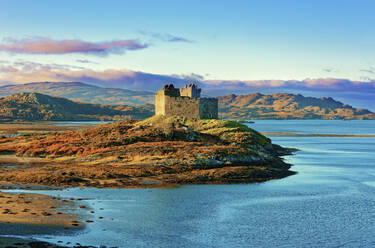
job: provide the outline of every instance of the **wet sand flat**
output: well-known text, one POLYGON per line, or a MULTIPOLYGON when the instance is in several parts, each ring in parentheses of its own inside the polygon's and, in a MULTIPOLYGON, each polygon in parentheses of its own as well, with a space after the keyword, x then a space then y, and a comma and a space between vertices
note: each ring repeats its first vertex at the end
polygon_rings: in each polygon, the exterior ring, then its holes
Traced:
POLYGON ((78 218, 75 215, 61 212, 63 207, 73 207, 73 204, 69 201, 43 195, 35 194, 13 194, 0 192, 0 223, 7 224, 11 223, 16 224, 42 225, 71 228, 72 227, 80 227, 84 224, 75 220, 78 218))

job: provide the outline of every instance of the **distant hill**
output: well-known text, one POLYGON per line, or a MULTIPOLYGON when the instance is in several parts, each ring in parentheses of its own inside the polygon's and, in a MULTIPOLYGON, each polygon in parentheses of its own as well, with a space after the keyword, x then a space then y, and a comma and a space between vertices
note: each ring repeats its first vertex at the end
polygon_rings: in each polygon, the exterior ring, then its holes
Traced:
POLYGON ((38 93, 18 93, 4 98, 0 98, 0 121, 24 120, 28 121, 47 120, 61 121, 74 120, 96 120, 105 119, 109 120, 114 119, 143 119, 152 116, 154 110, 151 104, 140 106, 99 105, 99 104, 82 103, 74 102, 67 99, 49 96, 38 93))
MULTIPOLYGON (((306 97, 300 95, 281 93, 269 95, 265 95, 258 93, 244 95, 234 95, 234 94, 218 97, 219 101, 219 113, 224 118, 251 119, 375 119, 375 114, 365 109, 357 109, 349 105, 344 104, 329 97, 324 98, 306 97)), ((135 111, 133 116, 139 116, 137 111, 142 111, 141 116, 147 117, 153 114, 154 93, 145 91, 135 91, 122 89, 104 88, 83 83, 77 82, 41 82, 15 85, 11 85, 0 87, 0 96, 7 96, 15 93, 24 92, 36 92, 49 95, 63 97, 78 102, 98 104, 116 105, 118 106, 105 106, 106 111, 116 108, 123 108, 129 111, 135 111), (129 107, 129 105, 141 105, 148 104, 140 107, 129 107), (125 105, 121 107, 118 105, 125 105)), ((117 111, 115 115, 123 115, 117 111)), ((91 116, 95 112, 90 112, 91 116)))
POLYGON ((317 98, 291 94, 282 93, 269 95, 265 95, 258 93, 243 95, 234 95, 234 94, 218 97, 219 101, 219 112, 222 118, 253 119, 375 119, 375 114, 365 109, 357 109, 328 97, 317 98))
POLYGON ((66 98, 74 101, 90 103, 103 104, 126 105, 140 105, 154 102, 154 93, 145 91, 135 91, 123 89, 105 88, 78 82, 36 82, 38 83, 33 83, 10 85, 0 87, 0 96, 6 96, 18 93, 27 92, 34 92, 54 96, 66 98))

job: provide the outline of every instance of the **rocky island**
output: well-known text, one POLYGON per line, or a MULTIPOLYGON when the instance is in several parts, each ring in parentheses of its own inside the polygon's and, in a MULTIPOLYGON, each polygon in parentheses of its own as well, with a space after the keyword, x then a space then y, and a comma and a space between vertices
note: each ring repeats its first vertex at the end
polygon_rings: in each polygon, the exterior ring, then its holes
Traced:
POLYGON ((271 140, 252 129, 236 121, 228 121, 216 119, 218 115, 218 101, 214 98, 200 98, 200 88, 193 84, 179 90, 170 85, 159 91, 156 97, 156 116, 140 121, 121 121, 114 123, 100 125, 92 128, 52 133, 37 133, 12 137, 5 137, 0 140, 0 153, 8 155, 3 163, 9 163, 10 158, 15 159, 18 166, 2 168, 0 172, 0 181, 15 184, 32 184, 62 186, 125 187, 162 187, 182 184, 243 183, 262 181, 284 177, 294 173, 289 171, 290 165, 283 161, 282 156, 291 154, 293 150, 272 144, 271 140), (37 160, 26 159, 32 157, 37 160))
POLYGON ((92 128, 56 133, 37 134, 0 139, 0 151, 5 159, 2 163, 8 164, 11 157, 18 166, 2 168, 0 174, 0 180, 7 183, 29 185, 82 186, 105 187, 156 187, 183 184, 222 183, 242 183, 255 182, 284 177, 294 173, 289 171, 290 165, 283 161, 282 156, 291 154, 293 150, 281 147, 272 143, 268 138, 238 122, 213 119, 203 120, 193 120, 181 117, 167 117, 159 115, 142 121, 124 121, 96 126, 92 128))

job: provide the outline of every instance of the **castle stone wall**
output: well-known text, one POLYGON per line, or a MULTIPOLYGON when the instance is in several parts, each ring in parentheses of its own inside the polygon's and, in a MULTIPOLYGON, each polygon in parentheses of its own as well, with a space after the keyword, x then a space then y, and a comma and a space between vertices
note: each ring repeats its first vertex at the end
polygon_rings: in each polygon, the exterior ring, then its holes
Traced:
POLYGON ((165 116, 178 116, 190 118, 194 118, 198 119, 200 118, 199 105, 200 100, 196 98, 184 97, 172 97, 166 96, 165 99, 165 116))
POLYGON ((214 98, 199 98, 201 90, 194 85, 189 86, 179 90, 174 88, 173 85, 167 85, 161 90, 159 90, 155 96, 155 111, 156 115, 173 116, 177 116, 189 118, 200 119, 218 119, 218 100, 214 98), (180 96, 186 94, 188 96, 180 96))

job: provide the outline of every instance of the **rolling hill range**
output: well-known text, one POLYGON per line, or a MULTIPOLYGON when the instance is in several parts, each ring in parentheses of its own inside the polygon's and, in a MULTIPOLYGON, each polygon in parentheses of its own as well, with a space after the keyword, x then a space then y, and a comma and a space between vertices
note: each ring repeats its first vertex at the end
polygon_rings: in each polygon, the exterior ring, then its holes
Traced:
POLYGON ((27 92, 34 92, 52 96, 67 98, 74 101, 99 104, 126 105, 140 105, 148 103, 153 103, 154 99, 154 93, 145 91, 135 91, 123 89, 105 88, 78 82, 37 82, 35 83, 20 84, 14 85, 9 85, 0 87, 0 96, 6 96, 18 93, 27 92))
POLYGON ((251 119, 375 119, 375 114, 365 109, 357 109, 349 105, 344 104, 329 97, 316 98, 312 97, 307 97, 297 94, 298 95, 284 93, 265 95, 258 93, 243 95, 234 95, 234 94, 218 97, 219 101, 219 112, 222 118, 251 119))
POLYGON ((118 119, 143 119, 153 115, 153 105, 149 104, 140 106, 101 105, 97 104, 83 103, 74 102, 67 99, 49 96, 38 93, 19 93, 0 99, 0 121, 12 121, 16 120, 31 121, 48 120, 48 121, 87 120, 98 120, 105 119, 109 120, 118 119))
MULTIPOLYGON (((305 97, 299 94, 293 94, 281 93, 269 95, 265 95, 258 93, 244 95, 234 95, 234 94, 218 97, 219 101, 219 112, 222 118, 255 119, 375 119, 375 114, 366 109, 357 109, 349 105, 344 104, 329 97, 318 98, 312 97, 305 97)), ((47 95, 62 97, 74 101, 96 104, 117 105, 115 106, 105 106, 106 111, 123 108, 127 111, 134 111, 133 117, 137 117, 149 116, 153 114, 154 93, 146 91, 135 91, 122 89, 104 88, 83 83, 77 82, 41 82, 39 83, 33 83, 4 86, 0 87, 0 96, 8 96, 12 94, 24 92, 35 92, 47 95), (148 104, 140 107, 129 107, 129 105, 142 105, 148 104), (118 105, 124 105, 122 108, 118 105)), ((102 112, 89 112, 89 116, 98 113, 102 116, 102 112)), ((0 107, 4 110, 3 101, 1 99, 0 107)), ((108 112, 108 117, 112 116, 112 112, 108 112)), ((124 115, 116 112, 114 115, 124 115)), ((95 104, 95 109, 99 106, 95 104)))

